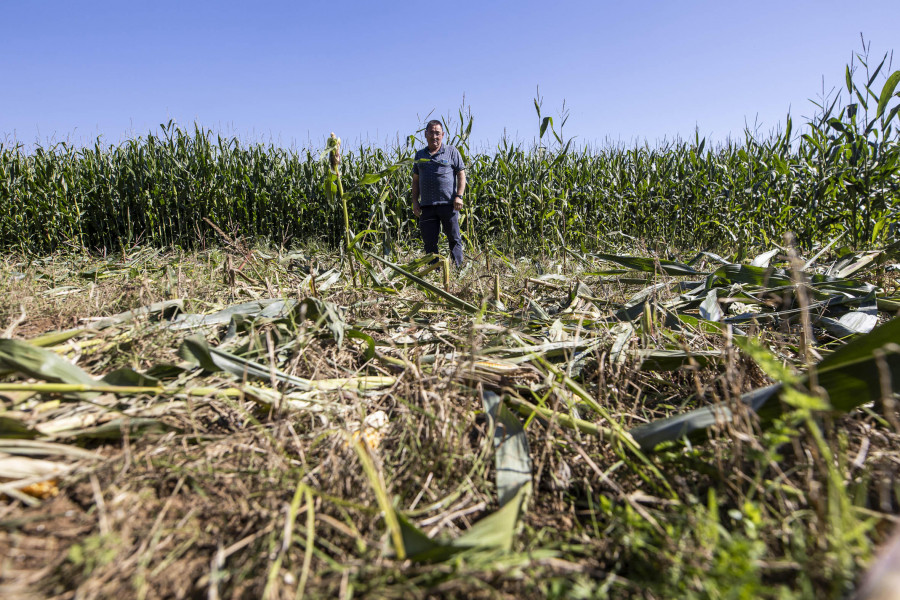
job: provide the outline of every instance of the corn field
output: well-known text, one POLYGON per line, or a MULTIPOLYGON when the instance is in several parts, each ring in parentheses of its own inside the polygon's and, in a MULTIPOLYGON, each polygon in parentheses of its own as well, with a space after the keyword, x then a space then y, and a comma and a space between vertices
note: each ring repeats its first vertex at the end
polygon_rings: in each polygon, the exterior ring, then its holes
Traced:
MULTIPOLYGON (((789 115, 782 130, 762 137, 747 130, 743 139, 713 146, 702 139, 596 149, 578 146, 561 135, 563 120, 543 116, 536 100, 540 136, 531 147, 503 140, 493 152, 473 152, 468 145, 474 119, 461 111, 448 142, 461 150, 468 165, 469 192, 463 228, 470 248, 489 243, 508 250, 566 245, 596 250, 611 234, 650 240, 663 247, 728 247, 738 250, 767 244, 791 230, 803 248, 844 233, 844 243, 857 247, 876 243, 900 217, 900 145, 895 91, 900 71, 883 78, 884 60, 872 73, 861 57, 865 81, 858 68, 846 70, 846 94, 828 96, 798 134, 789 115)), ((264 238, 281 247, 313 239, 338 246, 344 234, 341 205, 332 200, 323 185, 328 167, 315 149, 295 150, 225 138, 197 126, 186 130, 169 121, 160 131, 116 145, 77 148, 65 143, 25 150, 22 144, 0 145, 0 248, 43 254, 63 249, 118 250, 138 245, 191 248, 217 236, 203 218, 238 236, 264 238)), ((412 239, 416 231, 409 200, 409 167, 418 140, 412 135, 392 149, 360 147, 344 156, 343 175, 350 221, 355 229, 378 232, 365 243, 380 244, 385 252, 412 239)))
POLYGON ((450 277, 449 263, 420 253, 408 198, 415 135, 393 149, 360 148, 341 156, 341 141, 333 133, 322 150, 289 151, 166 124, 161 131, 117 146, 0 148, 0 346, 0 598, 529 598, 896 598, 900 530, 900 240, 893 239, 899 208, 898 70, 886 77, 860 59, 861 69, 846 69, 849 104, 833 94, 797 135, 789 118, 782 132, 714 146, 701 139, 635 147, 581 148, 562 134, 567 117, 546 117, 537 98, 538 138, 530 148, 504 141, 490 154, 470 149, 473 118, 461 110, 448 141, 462 150, 470 172, 463 226, 467 243, 486 260, 471 260, 450 277))

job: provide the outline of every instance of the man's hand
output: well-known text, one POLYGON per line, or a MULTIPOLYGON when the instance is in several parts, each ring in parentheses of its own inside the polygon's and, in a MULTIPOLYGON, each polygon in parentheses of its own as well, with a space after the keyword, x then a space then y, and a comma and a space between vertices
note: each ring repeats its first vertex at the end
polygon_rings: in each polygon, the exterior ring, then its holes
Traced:
POLYGON ((465 170, 460 170, 456 175, 456 192, 454 195, 454 210, 458 212, 462 210, 463 205, 463 201, 462 197, 465 191, 466 185, 466 174, 465 170))
POLYGON ((413 210, 414 214, 418 219, 421 215, 421 208, 419 204, 419 202, 414 200, 413 203, 413 210))

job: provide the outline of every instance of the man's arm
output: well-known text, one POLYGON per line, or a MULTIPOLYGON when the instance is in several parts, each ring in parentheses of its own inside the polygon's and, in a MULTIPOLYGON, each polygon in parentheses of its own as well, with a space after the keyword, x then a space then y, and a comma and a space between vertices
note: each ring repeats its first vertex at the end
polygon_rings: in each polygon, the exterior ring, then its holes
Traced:
POLYGON ((418 173, 413 173, 412 184, 412 208, 414 213, 417 218, 421 216, 421 210, 419 202, 419 177, 418 173))
POLYGON ((462 210, 463 204, 462 196, 465 190, 466 184, 466 179, 465 170, 460 170, 456 175, 456 192, 457 196, 454 200, 454 210, 458 211, 462 210))

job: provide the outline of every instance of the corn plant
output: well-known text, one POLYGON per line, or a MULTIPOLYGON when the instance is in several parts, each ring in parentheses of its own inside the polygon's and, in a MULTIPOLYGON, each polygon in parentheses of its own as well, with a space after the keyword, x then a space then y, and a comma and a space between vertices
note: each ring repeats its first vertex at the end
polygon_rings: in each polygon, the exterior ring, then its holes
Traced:
MULTIPOLYGON (((766 245, 791 230, 802 247, 842 234, 856 247, 882 243, 900 213, 900 134, 897 126, 899 70, 892 73, 886 56, 876 66, 864 51, 845 69, 845 92, 819 99, 816 114, 797 132, 789 114, 783 129, 763 138, 748 129, 742 139, 714 145, 698 137, 652 145, 579 147, 561 133, 568 117, 564 111, 555 124, 535 99, 540 134, 531 148, 503 139, 493 152, 474 153, 468 147, 474 118, 461 110, 449 142, 459 148, 468 166, 469 199, 461 219, 466 240, 472 250, 489 243, 510 250, 546 250, 555 245, 603 248, 614 235, 648 240, 659 247, 729 247, 740 254, 754 246, 766 245)), ((224 138, 202 128, 184 129, 170 121, 155 132, 112 146, 100 142, 80 149, 65 143, 25 150, 21 144, 0 145, 0 247, 44 254, 64 249, 117 250, 138 244, 191 248, 213 241, 218 235, 205 219, 226 232, 287 246, 315 239, 333 247, 347 244, 346 231, 372 228, 379 233, 363 243, 382 245, 382 253, 415 241, 417 229, 409 204, 410 177, 408 163, 418 142, 414 135, 390 149, 360 147, 345 152, 340 169, 346 204, 332 202, 322 184, 330 169, 315 149, 293 150, 224 138)))

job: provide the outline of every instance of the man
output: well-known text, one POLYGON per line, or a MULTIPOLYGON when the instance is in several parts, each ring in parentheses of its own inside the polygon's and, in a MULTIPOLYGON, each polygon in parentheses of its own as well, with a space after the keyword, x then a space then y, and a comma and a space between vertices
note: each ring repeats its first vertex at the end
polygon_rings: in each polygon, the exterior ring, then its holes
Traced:
POLYGON ((439 234, 442 227, 448 239, 450 255, 457 267, 461 267, 463 260, 463 254, 458 215, 463 206, 463 195, 466 185, 465 168, 459 150, 443 143, 444 132, 441 122, 437 120, 432 120, 427 123, 425 133, 427 146, 416 153, 413 169, 412 192, 413 211, 418 219, 426 253, 437 253, 439 234))

